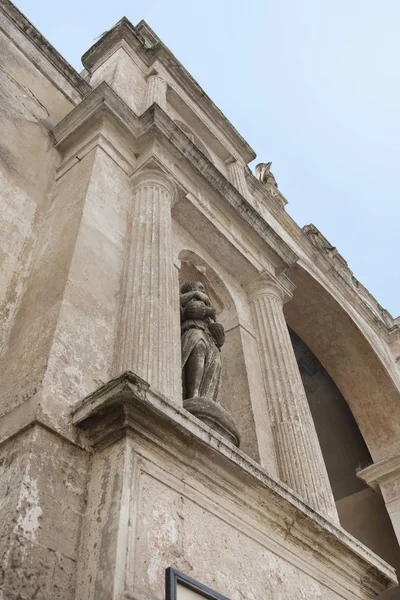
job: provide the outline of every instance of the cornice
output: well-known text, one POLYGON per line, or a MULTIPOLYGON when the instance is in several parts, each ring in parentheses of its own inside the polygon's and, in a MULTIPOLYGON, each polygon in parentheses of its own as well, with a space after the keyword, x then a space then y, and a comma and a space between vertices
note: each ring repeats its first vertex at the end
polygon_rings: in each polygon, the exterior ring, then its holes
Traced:
POLYGON ((90 121, 98 121, 106 115, 119 124, 137 143, 147 136, 157 134, 174 147, 218 194, 223 197, 242 219, 247 222, 258 235, 271 249, 279 259, 285 269, 296 263, 298 257, 293 251, 268 224, 257 211, 210 161, 163 110, 155 103, 139 117, 132 111, 110 87, 107 83, 103 82, 57 125, 53 128, 52 133, 56 147, 61 148, 78 135, 78 130, 90 121))
POLYGON ((232 207, 251 227, 268 246, 272 249, 288 269, 298 261, 298 256, 290 247, 270 226, 253 206, 228 180, 197 147, 162 109, 154 103, 140 118, 141 122, 149 121, 149 127, 155 125, 165 137, 189 162, 193 168, 197 170, 213 189, 227 201, 232 207))
MULTIPOLYGON (((295 245, 300 256, 302 251, 305 257, 299 259, 299 263, 320 283, 326 286, 330 284, 336 289, 338 297, 342 296, 343 302, 357 311, 359 315, 375 332, 388 338, 392 333, 397 334, 396 321, 387 310, 380 306, 373 296, 355 277, 347 265, 346 261, 337 253, 332 257, 329 252, 315 246, 303 230, 283 208, 278 198, 274 196, 258 182, 249 169, 246 176, 249 187, 257 202, 264 207, 263 212, 269 213, 279 226, 285 230, 295 245), (368 296, 370 302, 365 301, 364 296, 368 296), (341 257, 335 261, 336 256, 341 257), (375 306, 373 310, 371 304, 375 306)), ((318 232, 316 226, 310 226, 318 232)), ((332 296, 336 298, 334 291, 332 296)))
MULTIPOLYGON (((48 41, 18 9, 13 3, 8 0, 0 0, 0 9, 9 19, 24 35, 46 58, 79 94, 82 98, 88 94, 92 88, 81 76, 57 51, 48 41)), ((60 90, 66 95, 66 90, 60 90)))
POLYGON ((61 147, 72 136, 77 133, 79 129, 91 119, 95 118, 98 120, 107 113, 115 119, 128 131, 135 137, 139 136, 140 130, 139 119, 133 112, 119 97, 106 82, 102 82, 99 86, 94 89, 79 105, 58 123, 51 131, 56 147, 61 147))
POLYGON ((149 384, 131 372, 125 372, 104 385, 78 403, 73 412, 72 419, 93 451, 104 449, 128 434, 140 445, 140 440, 169 456, 171 460, 185 468, 186 460, 195 478, 197 472, 202 481, 210 479, 210 486, 220 490, 217 494, 228 494, 230 500, 244 509, 248 515, 248 520, 238 522, 238 516, 232 513, 230 522, 233 527, 238 527, 252 537, 265 535, 257 532, 252 523, 252 519, 270 524, 270 529, 276 533, 269 538, 267 545, 272 544, 275 552, 318 579, 322 577, 327 586, 339 593, 352 589, 356 597, 362 598, 364 593, 371 597, 396 580, 395 570, 354 538, 313 510, 285 485, 271 477, 261 466, 185 410, 150 388, 149 384), (311 554, 317 562, 310 564, 308 558, 311 554), (244 485, 247 493, 243 499, 244 485))
POLYGON ((256 156, 254 151, 184 67, 172 53, 160 40, 145 22, 141 21, 136 27, 124 16, 116 25, 102 36, 82 57, 82 62, 89 73, 93 72, 105 55, 124 40, 137 54, 149 68, 150 68, 157 59, 166 69, 171 78, 179 84, 188 95, 204 112, 213 122, 218 122, 220 130, 225 136, 246 163, 251 162, 256 156))
MULTIPOLYGON (((283 208, 278 199, 270 194, 268 190, 264 189, 254 177, 247 173, 247 181, 256 201, 263 206, 262 212, 267 212, 276 223, 285 230, 293 243, 300 257, 304 252, 304 257, 299 259, 299 264, 322 285, 329 289, 328 284, 335 288, 336 294, 331 289, 330 293, 337 299, 341 296, 344 306, 347 305, 356 311, 363 320, 379 335, 384 335, 388 340, 391 333, 397 331, 396 322, 387 310, 381 307, 372 295, 354 276, 344 259, 337 252, 334 256, 320 248, 316 247, 302 229, 283 208), (368 296, 369 302, 362 296, 368 296), (336 256, 341 257, 335 261, 336 256), (359 291, 363 289, 363 294, 359 291), (373 310, 371 304, 375 306, 373 310)), ((312 226, 317 231, 316 227, 312 226)))

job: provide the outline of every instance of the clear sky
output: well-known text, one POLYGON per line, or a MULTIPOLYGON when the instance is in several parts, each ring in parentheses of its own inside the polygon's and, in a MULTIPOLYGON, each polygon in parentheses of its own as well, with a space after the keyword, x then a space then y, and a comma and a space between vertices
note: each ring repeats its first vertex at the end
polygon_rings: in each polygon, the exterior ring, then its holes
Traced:
POLYGON ((81 71, 80 57, 99 36, 123 16, 136 23, 144 18, 256 151, 258 162, 273 161, 273 171, 282 192, 289 201, 287 210, 300 226, 313 222, 347 260, 355 275, 393 316, 400 315, 400 176, 400 0, 207 0, 195 2, 188 0, 65 0, 13 0, 18 7, 77 70, 81 71))

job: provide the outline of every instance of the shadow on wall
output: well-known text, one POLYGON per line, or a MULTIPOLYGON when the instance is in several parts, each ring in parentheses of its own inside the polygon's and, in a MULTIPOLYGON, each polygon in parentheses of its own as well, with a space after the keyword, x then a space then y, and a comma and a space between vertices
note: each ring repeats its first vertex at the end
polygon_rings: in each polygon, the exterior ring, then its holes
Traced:
POLYGON ((296 333, 290 330, 291 339, 326 465, 341 524, 347 531, 400 571, 400 550, 382 498, 355 475, 359 471, 372 463, 371 456, 350 409, 345 399, 328 373, 316 357, 296 333))

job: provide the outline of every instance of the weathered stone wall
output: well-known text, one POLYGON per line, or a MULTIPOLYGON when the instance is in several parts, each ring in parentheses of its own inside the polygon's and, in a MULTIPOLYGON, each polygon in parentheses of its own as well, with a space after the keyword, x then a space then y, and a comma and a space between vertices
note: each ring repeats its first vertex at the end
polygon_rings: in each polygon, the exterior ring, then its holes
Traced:
POLYGON ((82 553, 78 566, 78 591, 85 600, 105 600, 114 595, 161 600, 164 596, 165 569, 171 565, 235 600, 280 597, 284 600, 296 598, 373 598, 385 586, 384 563, 340 528, 328 522, 239 451, 186 412, 147 388, 130 373, 109 383, 78 405, 75 420, 94 444, 93 466, 88 485, 88 503, 84 521, 82 553))
POLYGON ((1 232, 0 236, 2 267, 2 281, 0 303, 1 309, 2 351, 7 347, 8 333, 17 309, 32 262, 34 245, 40 219, 48 205, 51 188, 58 157, 49 137, 49 130, 58 120, 62 111, 67 112, 72 108, 72 104, 48 82, 27 57, 2 34, 0 34, 0 51, 2 58, 2 64, 0 72, 0 122, 2 137, 0 142, 2 206, 1 232))
POLYGON ((42 372, 46 361, 42 344, 43 333, 51 328, 53 313, 47 311, 48 295, 60 295, 57 285, 63 275, 60 265, 50 274, 52 285, 47 285, 36 269, 34 279, 32 274, 48 243, 48 236, 57 235, 57 230, 49 230, 55 223, 49 223, 49 214, 53 209, 51 199, 59 157, 50 134, 51 129, 74 105, 80 97, 78 92, 72 93, 69 84, 65 80, 65 90, 60 89, 61 74, 46 60, 35 45, 0 11, 0 25, 6 33, 0 33, 0 53, 2 58, 0 73, 0 127, 2 133, 0 143, 0 197, 2 218, 0 224, 0 357, 3 385, 0 407, 0 414, 7 412, 37 389, 38 380, 33 371, 42 372))
POLYGON ((3 444, 0 450, 0 521, 2 525, 0 541, 0 588, 6 600, 41 598, 46 599, 73 600, 76 581, 76 564, 86 492, 88 457, 86 453, 40 426, 36 426, 3 444))
MULTIPOLYGON (((330 515, 299 492, 311 482, 313 500, 330 490, 313 469, 317 463, 308 438, 315 437, 297 409, 302 390, 289 345, 281 302, 257 320, 251 312, 250 285, 261 278, 273 280, 278 296, 292 287, 286 273, 301 253, 306 261, 314 258, 297 227, 282 218, 283 197, 271 197, 244 169, 255 154, 144 22, 135 29, 125 18, 86 54, 87 81, 80 78, 7 0, 0 6, 0 55, 1 196, 0 253, 1 266, 0 309, 1 326, 0 473, 1 572, 0 584, 5 600, 109 600, 110 596, 161 600, 165 566, 175 566, 236 600, 266 598, 371 598, 395 577, 391 568, 335 525, 330 515), (243 437, 242 454, 180 408, 181 397, 169 398, 172 369, 179 374, 178 292, 176 268, 184 252, 197 254, 217 277, 231 302, 220 318, 227 331, 221 404, 233 414, 243 437), (161 393, 146 398, 144 381, 138 398, 114 418, 105 447, 80 433, 72 420, 75 403, 110 380, 118 368, 132 370, 138 348, 149 359, 143 369, 161 393), (269 397, 286 408, 290 431, 302 436, 297 448, 294 435, 286 436, 280 459, 303 487, 293 485, 300 496, 274 478, 280 472, 270 424, 287 426, 268 412, 269 397), (267 349, 283 383, 292 375, 296 386, 264 386, 260 364, 268 365, 267 349), (157 324, 134 321, 137 296, 143 315, 157 315, 157 324), (144 234, 132 257, 127 250, 139 223, 144 234), (139 262, 147 272, 131 286, 130 269, 139 262), (271 345, 260 344, 260 331, 267 329, 266 314, 276 325, 268 328, 271 345), (160 188, 173 190, 160 215, 160 188), (169 301, 154 307, 166 286, 169 301), (130 211, 135 199, 148 210, 130 211), (150 189, 149 196, 138 192, 139 182, 150 189), (180 120, 194 131, 185 132, 174 122, 180 120), (120 344, 129 349, 120 362, 120 344), (281 221, 271 214, 278 206, 281 221), (162 331, 171 333, 166 344, 162 331)), ((378 355, 375 366, 394 408, 397 393, 386 342, 362 322, 365 356, 373 354, 366 337, 373 338, 378 355)), ((380 422, 381 437, 366 440, 378 456, 398 446, 395 426, 383 435, 384 417, 380 422)), ((127 393, 126 386, 116 398, 109 396, 84 426, 88 428, 127 393)), ((307 307, 301 287, 293 306, 307 307)), ((109 424, 95 435, 104 436, 109 424)))

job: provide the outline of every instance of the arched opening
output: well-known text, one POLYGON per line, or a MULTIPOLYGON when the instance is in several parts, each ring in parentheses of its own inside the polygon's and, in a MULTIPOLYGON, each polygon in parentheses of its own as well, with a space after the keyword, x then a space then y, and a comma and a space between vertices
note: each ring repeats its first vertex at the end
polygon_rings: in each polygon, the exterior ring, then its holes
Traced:
POLYGON ((357 477, 356 472, 372 463, 371 456, 347 402, 326 370, 300 337, 290 330, 291 339, 322 451, 342 527, 392 565, 400 568, 400 550, 382 497, 357 477))
MULTIPOLYGON (((400 451, 400 392, 396 385, 397 368, 393 361, 390 365, 378 335, 372 336, 371 331, 367 324, 363 325, 364 331, 360 329, 334 296, 302 268, 298 267, 295 273, 296 290, 293 299, 285 305, 285 314, 288 325, 302 339, 328 372, 346 400, 356 421, 374 462, 396 453, 400 451)), ((352 306, 349 302, 349 312, 352 306)))
POLYGON ((374 348, 336 299, 303 269, 298 269, 296 276, 297 287, 293 300, 286 305, 285 311, 298 364, 323 454, 342 526, 363 543, 396 568, 400 568, 400 551, 386 507, 380 495, 365 485, 357 476, 358 471, 391 452, 398 442, 398 432, 399 395, 396 386, 378 355, 379 348, 374 348))

